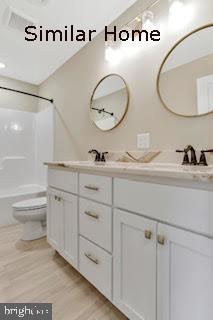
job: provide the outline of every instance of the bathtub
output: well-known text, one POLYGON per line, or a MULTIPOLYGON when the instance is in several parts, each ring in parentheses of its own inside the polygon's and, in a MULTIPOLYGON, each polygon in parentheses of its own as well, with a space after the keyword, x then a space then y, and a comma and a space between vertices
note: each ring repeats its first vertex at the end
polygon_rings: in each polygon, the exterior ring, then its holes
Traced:
POLYGON ((38 185, 22 185, 24 186, 19 186, 15 188, 8 189, 2 190, 0 188, 0 226, 2 226, 16 223, 17 221, 13 218, 12 211, 12 205, 17 202, 32 198, 38 197, 47 195, 46 194, 46 188, 38 185))

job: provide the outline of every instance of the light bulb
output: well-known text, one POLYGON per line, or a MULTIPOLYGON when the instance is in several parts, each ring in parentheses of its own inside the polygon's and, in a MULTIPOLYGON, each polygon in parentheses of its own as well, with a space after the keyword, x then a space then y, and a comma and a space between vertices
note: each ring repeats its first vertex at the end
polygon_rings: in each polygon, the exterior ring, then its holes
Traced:
POLYGON ((110 46, 107 46, 105 50, 105 57, 106 61, 110 62, 111 64, 115 64, 119 63, 122 57, 122 54, 120 49, 115 49, 110 46))
POLYGON ((171 29, 179 29, 185 26, 188 21, 189 21, 189 17, 187 8, 181 0, 169 0, 170 5, 169 10, 169 25, 171 29))
POLYGON ((168 1, 171 3, 169 10, 170 14, 177 14, 177 15, 181 14, 184 6, 183 2, 179 0, 175 0, 171 1, 172 0, 168 1))
POLYGON ((144 30, 151 31, 155 28, 154 21, 154 15, 152 11, 148 10, 147 10, 143 13, 142 18, 142 27, 144 30))

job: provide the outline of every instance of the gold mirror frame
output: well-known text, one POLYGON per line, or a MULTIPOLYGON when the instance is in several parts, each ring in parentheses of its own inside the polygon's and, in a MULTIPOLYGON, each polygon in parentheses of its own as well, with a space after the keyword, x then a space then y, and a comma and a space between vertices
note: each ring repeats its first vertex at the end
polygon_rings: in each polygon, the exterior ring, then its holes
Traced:
POLYGON ((175 48, 179 46, 179 44, 192 35, 202 30, 206 29, 210 27, 213 27, 213 24, 208 24, 203 26, 193 30, 193 31, 189 33, 178 41, 169 51, 164 58, 159 70, 157 78, 157 92, 161 102, 165 108, 166 109, 170 112, 176 115, 181 117, 192 118, 202 117, 210 114, 213 113, 213 111, 211 111, 207 113, 199 115, 182 115, 175 112, 167 106, 162 97, 160 90, 160 78, 163 67, 171 53, 175 50, 175 48))
POLYGON ((127 102, 125 108, 124 114, 123 115, 119 121, 113 128, 105 130, 103 130, 99 127, 96 124, 90 116, 90 118, 92 122, 99 130, 103 132, 107 132, 112 130, 116 128, 123 120, 127 113, 129 106, 130 96, 130 92, 127 83, 124 79, 123 77, 118 74, 114 73, 104 76, 101 80, 100 80, 93 91, 92 95, 90 99, 90 103, 89 112, 91 112, 91 108, 93 100, 93 98, 98 87, 101 83, 103 81, 107 78, 112 76, 116 76, 120 78, 124 83, 126 87, 127 95, 127 102))

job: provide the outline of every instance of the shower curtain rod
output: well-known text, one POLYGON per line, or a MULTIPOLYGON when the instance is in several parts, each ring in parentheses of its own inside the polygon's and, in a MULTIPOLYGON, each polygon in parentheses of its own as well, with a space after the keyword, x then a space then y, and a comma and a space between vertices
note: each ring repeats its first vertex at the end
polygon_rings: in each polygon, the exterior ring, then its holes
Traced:
POLYGON ((22 91, 17 90, 5 87, 0 86, 0 89, 9 91, 22 94, 30 96, 44 100, 48 101, 53 104, 54 102, 54 100, 53 99, 49 99, 41 96, 29 93, 22 91))

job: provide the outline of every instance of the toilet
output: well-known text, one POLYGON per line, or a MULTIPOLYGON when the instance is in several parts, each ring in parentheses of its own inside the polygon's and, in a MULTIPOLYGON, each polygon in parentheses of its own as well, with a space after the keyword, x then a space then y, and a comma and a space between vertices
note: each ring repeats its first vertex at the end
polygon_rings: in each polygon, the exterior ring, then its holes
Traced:
POLYGON ((18 202, 13 205, 13 215, 15 219, 23 225, 22 234, 21 239, 26 241, 38 239, 44 237, 46 234, 46 216, 47 202, 47 198, 45 197, 38 197, 40 198, 29 199, 24 201, 18 202))

